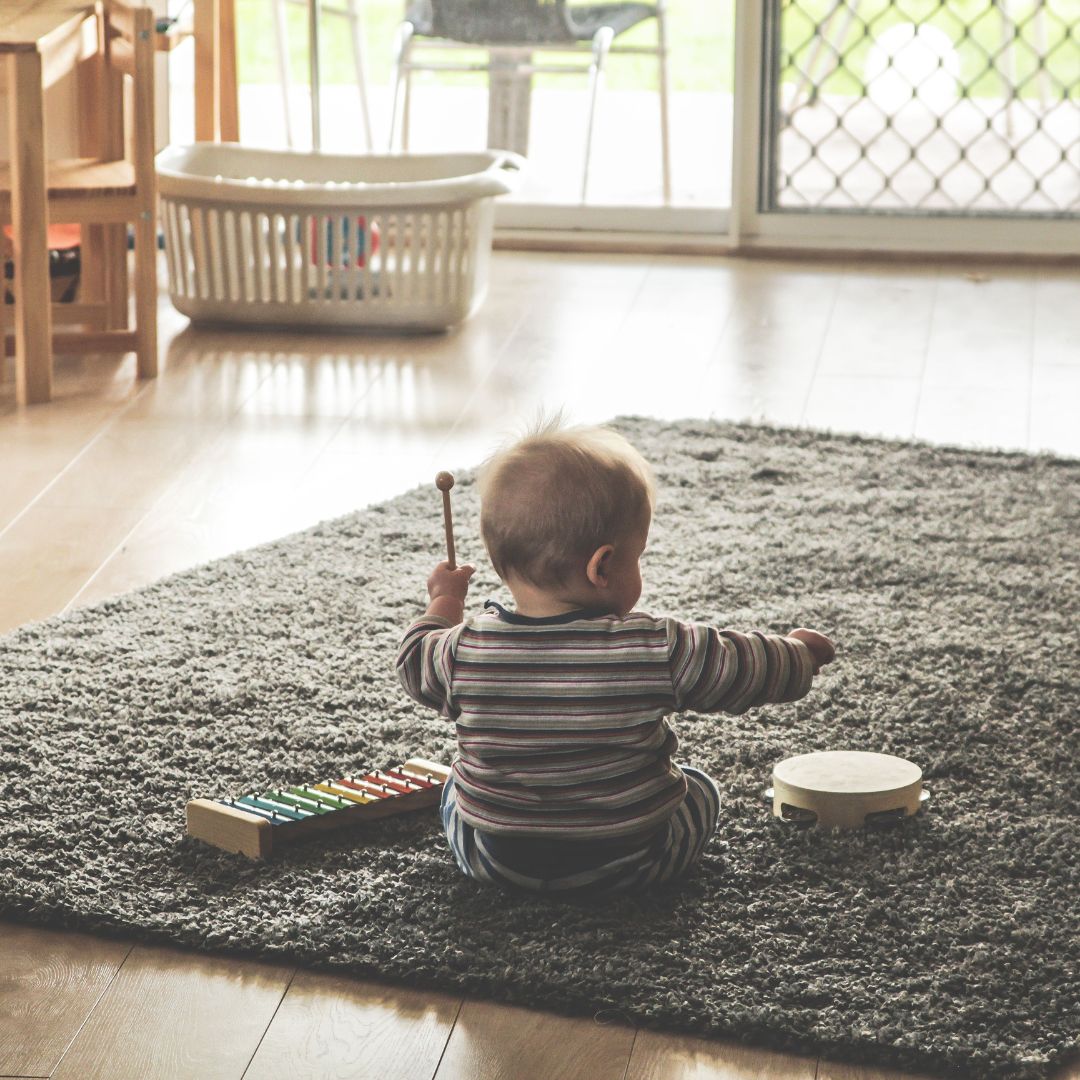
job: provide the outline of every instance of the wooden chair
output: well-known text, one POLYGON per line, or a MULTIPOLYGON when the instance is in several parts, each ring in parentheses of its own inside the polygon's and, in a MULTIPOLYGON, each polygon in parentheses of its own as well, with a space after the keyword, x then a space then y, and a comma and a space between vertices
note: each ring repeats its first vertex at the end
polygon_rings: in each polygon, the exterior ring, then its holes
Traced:
MULTIPOLYGON (((91 29, 93 49, 79 66, 80 158, 47 162, 47 209, 49 222, 80 225, 82 270, 78 302, 51 304, 53 322, 82 326, 82 330, 53 332, 53 353, 136 352, 138 377, 149 378, 157 374, 157 268, 154 92, 155 17, 150 7, 130 7, 118 0, 99 0, 91 29), (134 324, 130 326, 127 257, 127 223, 135 225, 134 324)), ((0 225, 9 226, 12 219, 10 167, 0 168, 0 225)), ((27 296, 27 303, 48 305, 51 297, 27 296)), ((13 341, 7 341, 7 353, 13 353, 13 341)))

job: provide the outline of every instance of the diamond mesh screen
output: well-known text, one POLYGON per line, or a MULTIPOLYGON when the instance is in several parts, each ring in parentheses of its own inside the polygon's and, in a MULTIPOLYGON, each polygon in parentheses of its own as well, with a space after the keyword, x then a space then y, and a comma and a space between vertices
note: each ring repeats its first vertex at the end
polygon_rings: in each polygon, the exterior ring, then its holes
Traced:
POLYGON ((1080 0, 771 0, 770 23, 773 98, 770 171, 765 201, 771 209, 963 213, 1013 213, 1070 216, 1080 213, 1080 0))

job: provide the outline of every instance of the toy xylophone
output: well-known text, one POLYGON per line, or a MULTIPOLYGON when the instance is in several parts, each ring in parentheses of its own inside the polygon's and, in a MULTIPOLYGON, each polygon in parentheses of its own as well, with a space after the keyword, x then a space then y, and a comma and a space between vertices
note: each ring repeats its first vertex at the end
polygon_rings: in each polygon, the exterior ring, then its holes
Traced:
POLYGON ((416 757, 395 768, 371 771, 360 775, 280 788, 221 800, 193 799, 186 804, 187 834, 227 851, 266 859, 278 844, 396 814, 437 804, 450 768, 416 757))

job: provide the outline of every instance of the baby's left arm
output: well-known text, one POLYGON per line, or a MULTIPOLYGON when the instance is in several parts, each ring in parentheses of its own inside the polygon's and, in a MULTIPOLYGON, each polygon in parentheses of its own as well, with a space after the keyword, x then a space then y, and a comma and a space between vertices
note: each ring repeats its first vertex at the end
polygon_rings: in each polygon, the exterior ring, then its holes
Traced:
POLYGON ((677 708, 736 715, 763 704, 795 701, 809 692, 814 676, 834 655, 831 643, 825 636, 803 628, 785 636, 758 632, 746 633, 668 619, 669 659, 677 708))

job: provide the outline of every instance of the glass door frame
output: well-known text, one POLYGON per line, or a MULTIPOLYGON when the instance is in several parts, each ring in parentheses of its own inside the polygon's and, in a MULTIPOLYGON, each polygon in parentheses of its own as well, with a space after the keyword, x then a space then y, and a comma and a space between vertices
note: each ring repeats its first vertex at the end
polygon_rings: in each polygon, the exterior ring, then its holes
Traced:
POLYGON ((507 246, 545 241, 547 247, 558 240, 572 247, 575 241, 599 245, 623 245, 661 248, 673 245, 696 247, 706 250, 728 245, 731 211, 726 207, 637 206, 516 203, 496 201, 496 237, 507 246))

